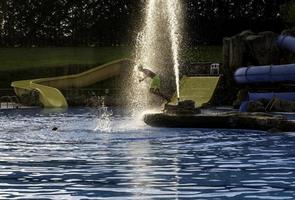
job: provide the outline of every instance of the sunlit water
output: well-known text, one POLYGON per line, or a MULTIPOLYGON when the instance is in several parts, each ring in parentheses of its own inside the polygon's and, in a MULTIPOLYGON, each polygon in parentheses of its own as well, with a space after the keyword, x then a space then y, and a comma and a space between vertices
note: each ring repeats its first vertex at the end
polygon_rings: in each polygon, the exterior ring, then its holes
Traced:
POLYGON ((76 109, 65 112, 52 113, 39 110, 31 111, 0 111, 0 199, 128 199, 277 199, 295 199, 295 135, 291 133, 268 134, 263 132, 250 131, 197 129, 174 129, 152 128, 145 125, 141 122, 122 116, 118 111, 114 111, 110 122, 112 130, 108 133, 95 131, 97 123, 97 112, 85 109, 76 109), (50 131, 55 125, 60 129, 56 132, 50 131))

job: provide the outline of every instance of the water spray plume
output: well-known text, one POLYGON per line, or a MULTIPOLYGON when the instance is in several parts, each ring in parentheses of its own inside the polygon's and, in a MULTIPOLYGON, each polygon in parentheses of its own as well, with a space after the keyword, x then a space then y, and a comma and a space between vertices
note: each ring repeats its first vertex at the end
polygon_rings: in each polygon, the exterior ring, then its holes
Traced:
POLYGON ((170 30, 171 46, 173 55, 174 67, 175 76, 176 82, 177 98, 179 99, 180 98, 179 79, 180 75, 179 70, 180 63, 179 65, 180 37, 180 21, 178 17, 179 16, 181 16, 181 8, 180 1, 178 0, 166 0, 167 7, 168 11, 169 22, 170 30))
POLYGON ((133 67, 133 72, 131 76, 132 81, 133 81, 128 89, 132 91, 131 95, 129 95, 131 103, 130 106, 132 111, 133 110, 141 112, 146 109, 149 109, 150 96, 149 93, 149 84, 138 83, 138 79, 139 73, 137 67, 142 66, 148 68, 156 73, 161 75, 164 80, 162 82, 166 84, 170 93, 176 88, 177 99, 180 97, 179 86, 179 78, 180 74, 179 72, 180 60, 179 55, 181 39, 182 11, 181 0, 147 0, 145 7, 145 15, 142 28, 137 37, 135 57, 135 63, 133 67), (175 79, 175 83, 170 82, 175 79))

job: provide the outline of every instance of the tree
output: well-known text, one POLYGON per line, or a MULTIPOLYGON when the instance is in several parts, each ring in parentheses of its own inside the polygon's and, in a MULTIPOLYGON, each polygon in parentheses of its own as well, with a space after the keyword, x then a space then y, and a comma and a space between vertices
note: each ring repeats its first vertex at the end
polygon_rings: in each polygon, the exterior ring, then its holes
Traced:
MULTIPOLYGON (((147 0, 133 1, 135 0, 0 0, 0 24, 2 28, 2 40, 7 46, 20 45, 25 46, 38 45, 49 46, 84 45, 94 44, 102 46, 108 46, 122 44, 130 44, 135 38, 135 30, 139 30, 142 17, 143 6, 147 0)), ((279 32, 283 27, 279 13, 281 4, 291 1, 289 0, 210 0, 180 0, 184 3, 186 22, 186 31, 184 31, 186 38, 192 38, 191 43, 193 45, 201 43, 220 44, 223 37, 233 35, 245 29, 251 29, 254 31, 270 30, 279 32)), ((288 19, 293 20, 294 10, 289 10, 282 13, 287 13, 288 19)), ((286 6, 291 9, 295 7, 286 6)))
POLYGON ((294 27, 295 29, 295 0, 293 0, 285 4, 281 7, 281 14, 284 21, 287 25, 287 26, 292 27, 294 27))

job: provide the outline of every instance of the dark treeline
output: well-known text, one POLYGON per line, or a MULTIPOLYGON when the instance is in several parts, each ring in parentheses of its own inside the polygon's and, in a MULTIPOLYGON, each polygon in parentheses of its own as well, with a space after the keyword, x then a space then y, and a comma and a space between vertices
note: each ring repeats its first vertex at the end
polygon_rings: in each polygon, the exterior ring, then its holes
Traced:
MULTIPOLYGON (((79 46, 94 45, 99 46, 128 45, 132 43, 136 32, 140 27, 143 11, 144 0, 0 0, 0 46, 79 46)), ((199 43, 220 44, 222 37, 235 34, 245 29, 251 29, 254 31, 259 31, 270 30, 278 32, 284 28, 280 14, 280 9, 282 5, 288 2, 288 0, 184 0, 180 0, 184 2, 185 16, 185 34, 186 38, 190 38, 193 45, 199 43)))
POLYGON ((18 45, 25 46, 29 46, 33 45, 40 46, 63 46, 86 45, 108 46, 118 44, 129 43, 135 21, 138 16, 137 14, 140 9, 139 4, 135 4, 132 0, 120 0, 116 1, 112 0, 1 0, 1 19, 5 20, 2 22, 1 41, 1 46, 14 46, 18 45))
POLYGON ((189 14, 188 17, 188 30, 190 34, 194 35, 193 40, 194 43, 198 43, 203 42, 211 44, 221 43, 223 37, 231 36, 247 29, 257 32, 268 31, 281 32, 285 27, 281 15, 281 7, 289 2, 288 0, 194 0, 190 1, 186 1, 187 3, 186 7, 189 14))

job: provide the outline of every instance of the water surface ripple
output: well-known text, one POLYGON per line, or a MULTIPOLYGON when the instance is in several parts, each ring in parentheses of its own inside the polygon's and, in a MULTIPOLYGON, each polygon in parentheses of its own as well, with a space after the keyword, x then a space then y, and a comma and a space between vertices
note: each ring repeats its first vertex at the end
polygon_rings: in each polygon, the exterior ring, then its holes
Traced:
POLYGON ((197 129, 173 129, 151 128, 115 114, 112 119, 112 131, 108 133, 94 131, 96 124, 95 112, 85 109, 76 109, 65 112, 53 113, 36 110, 32 111, 0 111, 0 199, 110 199, 114 200, 135 199, 274 199, 295 199, 295 176, 294 172, 295 160, 295 135, 291 133, 268 134, 263 132, 249 131, 197 129), (60 127, 56 133, 50 130, 55 126, 60 127))

